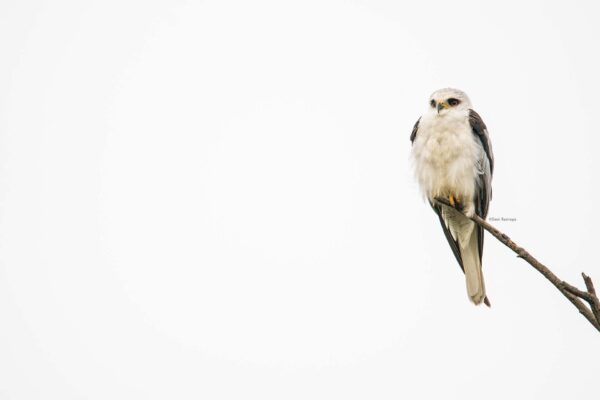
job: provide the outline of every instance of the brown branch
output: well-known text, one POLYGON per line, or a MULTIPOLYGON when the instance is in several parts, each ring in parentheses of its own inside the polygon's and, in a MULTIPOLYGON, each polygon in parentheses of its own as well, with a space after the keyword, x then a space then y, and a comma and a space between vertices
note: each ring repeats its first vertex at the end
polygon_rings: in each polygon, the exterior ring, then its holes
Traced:
POLYGON ((600 302, 596 294, 594 286, 591 278, 584 273, 582 273, 582 276, 586 285, 587 291, 589 294, 591 299, 589 301, 591 309, 595 317, 596 321, 600 321, 600 302))
MULTIPOLYGON (((524 249, 516 244, 505 234, 501 232, 476 214, 469 218, 486 230, 514 252, 538 271, 560 291, 597 330, 600 331, 600 301, 596 294, 593 283, 590 277, 582 273, 583 279, 585 283, 587 291, 583 291, 558 278, 553 272, 540 262, 524 249), (582 299, 589 304, 589 308, 581 301, 582 299)), ((436 198, 435 200, 439 203, 462 212, 462 210, 454 206, 446 198, 436 198)))

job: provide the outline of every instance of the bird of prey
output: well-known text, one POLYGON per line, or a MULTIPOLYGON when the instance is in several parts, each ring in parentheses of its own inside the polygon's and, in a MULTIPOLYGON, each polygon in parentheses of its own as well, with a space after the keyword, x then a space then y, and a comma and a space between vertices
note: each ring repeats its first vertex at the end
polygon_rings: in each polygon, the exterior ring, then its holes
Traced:
POLYGON ((410 139, 412 143, 412 159, 414 164, 416 179, 424 196, 429 202, 438 217, 447 240, 465 276, 468 296, 473 303, 477 305, 484 303, 490 307, 486 294, 481 264, 484 238, 484 232, 482 228, 453 208, 434 202, 435 197, 442 197, 448 199, 449 203, 458 207, 468 216, 476 214, 482 218, 486 218, 492 194, 491 184, 494 162, 491 144, 486 126, 479 115, 473 110, 469 97, 462 91, 450 88, 436 90, 430 97, 427 112, 419 118, 414 126, 410 139))

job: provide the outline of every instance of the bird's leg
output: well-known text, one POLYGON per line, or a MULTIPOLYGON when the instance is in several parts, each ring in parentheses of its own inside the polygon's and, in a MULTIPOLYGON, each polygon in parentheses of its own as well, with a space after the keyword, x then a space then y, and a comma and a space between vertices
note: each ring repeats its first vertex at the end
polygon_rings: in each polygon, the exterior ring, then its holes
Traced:
POLYGON ((454 208, 455 205, 455 199, 453 195, 451 193, 448 198, 448 199, 450 203, 454 208))

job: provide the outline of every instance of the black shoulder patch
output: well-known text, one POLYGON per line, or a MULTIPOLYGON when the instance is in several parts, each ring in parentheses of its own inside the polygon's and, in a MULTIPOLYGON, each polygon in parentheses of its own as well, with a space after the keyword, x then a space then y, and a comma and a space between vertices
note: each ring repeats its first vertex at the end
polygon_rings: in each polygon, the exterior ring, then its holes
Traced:
POLYGON ((481 118, 478 113, 471 109, 469 111, 469 122, 473 132, 479 139, 486 154, 488 158, 490 165, 490 172, 493 173, 494 165, 494 161, 486 125, 481 118))
POLYGON ((419 118, 415 124, 412 131, 410 138, 411 144, 415 140, 418 129, 419 123, 421 118, 419 118))

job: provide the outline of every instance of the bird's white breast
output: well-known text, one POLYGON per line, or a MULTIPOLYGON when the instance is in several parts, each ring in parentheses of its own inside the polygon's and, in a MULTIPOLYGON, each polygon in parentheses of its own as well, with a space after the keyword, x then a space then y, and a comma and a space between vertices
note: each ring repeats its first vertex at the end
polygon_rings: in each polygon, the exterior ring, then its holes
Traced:
POLYGON ((429 113, 423 116, 420 121, 417 134, 414 141, 412 154, 416 177, 423 194, 430 200, 438 196, 445 196, 452 195, 459 198, 466 206, 471 207, 475 191, 477 177, 480 173, 479 168, 483 150, 473 135, 469 120, 468 111, 460 111, 456 110, 442 115, 434 113, 429 113))

